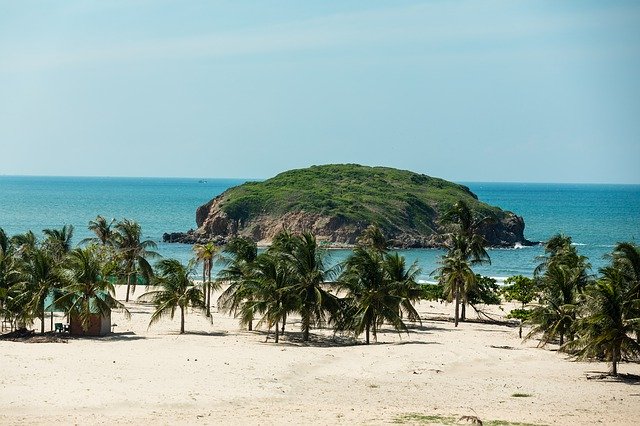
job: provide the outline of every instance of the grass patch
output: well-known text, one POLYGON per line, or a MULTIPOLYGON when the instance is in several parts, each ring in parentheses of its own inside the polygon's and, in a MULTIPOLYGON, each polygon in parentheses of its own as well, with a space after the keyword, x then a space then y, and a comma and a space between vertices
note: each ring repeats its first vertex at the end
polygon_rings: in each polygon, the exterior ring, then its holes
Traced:
POLYGON ((456 423, 456 418, 451 416, 429 415, 422 414, 416 413, 410 413, 397 417, 394 421, 394 423, 404 424, 405 423, 421 423, 425 424, 432 423, 438 423, 444 425, 452 425, 456 423))
POLYGON ((523 393, 515 393, 510 396, 512 397, 531 397, 532 395, 533 394, 523 393))
MULTIPOLYGON (((436 424, 445 425, 468 424, 472 423, 460 421, 460 417, 439 415, 430 415, 418 413, 409 413, 397 417, 394 419, 394 423, 399 424, 436 424)), ((501 420, 483 420, 481 419, 484 426, 543 426, 538 424, 518 422, 512 422, 501 420)))

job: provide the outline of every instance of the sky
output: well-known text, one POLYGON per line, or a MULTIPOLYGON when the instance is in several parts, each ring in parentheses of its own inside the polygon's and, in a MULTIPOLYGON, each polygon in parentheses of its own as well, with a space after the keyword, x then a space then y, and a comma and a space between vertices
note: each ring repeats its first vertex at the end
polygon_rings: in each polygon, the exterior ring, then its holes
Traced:
POLYGON ((456 181, 477 182, 640 183, 640 1, 530 1, 494 0, 248 1, 142 0, 24 1, 0 0, 0 175, 131 176, 267 178, 285 170, 329 163, 353 163, 396 167, 456 181))

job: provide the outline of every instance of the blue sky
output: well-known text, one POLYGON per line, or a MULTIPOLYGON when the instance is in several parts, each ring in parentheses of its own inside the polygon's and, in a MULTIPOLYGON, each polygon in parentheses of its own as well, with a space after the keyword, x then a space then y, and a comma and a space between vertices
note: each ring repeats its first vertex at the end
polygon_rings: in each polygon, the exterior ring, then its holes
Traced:
POLYGON ((356 163, 397 167, 457 181, 640 183, 640 2, 606 1, 252 1, 0 1, 0 174, 122 176, 244 177, 265 178, 287 169, 327 163, 356 163))

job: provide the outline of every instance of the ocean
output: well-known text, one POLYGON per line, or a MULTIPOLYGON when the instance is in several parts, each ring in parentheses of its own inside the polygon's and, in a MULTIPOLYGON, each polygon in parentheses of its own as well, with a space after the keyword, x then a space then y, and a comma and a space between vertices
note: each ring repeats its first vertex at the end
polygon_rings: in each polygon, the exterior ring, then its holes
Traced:
MULTIPOLYGON (((0 176, 0 226, 10 235, 31 230, 38 235, 46 228, 57 228, 69 223, 75 227, 74 243, 93 236, 86 225, 99 214, 107 218, 128 218, 140 222, 145 239, 156 241, 161 256, 188 261, 192 256, 192 247, 188 245, 162 243, 163 232, 185 231, 195 227, 195 209, 230 187, 243 183, 245 179, 129 178, 0 176)), ((477 183, 463 182, 483 201, 514 212, 526 220, 525 236, 532 241, 544 241, 558 232, 571 236, 580 253, 588 257, 594 273, 607 263, 606 254, 610 252, 617 242, 626 241, 640 243, 640 185, 542 184, 516 183, 477 183)), ((538 262, 537 257, 544 253, 541 246, 489 250, 491 265, 475 266, 476 272, 502 280, 507 277, 519 274, 530 276, 538 262)), ((434 280, 430 273, 438 267, 438 260, 444 251, 433 249, 409 249, 400 252, 410 262, 417 262, 422 271, 420 278, 425 281, 434 280)), ((330 265, 338 263, 348 255, 349 250, 332 250, 328 253, 330 265)))

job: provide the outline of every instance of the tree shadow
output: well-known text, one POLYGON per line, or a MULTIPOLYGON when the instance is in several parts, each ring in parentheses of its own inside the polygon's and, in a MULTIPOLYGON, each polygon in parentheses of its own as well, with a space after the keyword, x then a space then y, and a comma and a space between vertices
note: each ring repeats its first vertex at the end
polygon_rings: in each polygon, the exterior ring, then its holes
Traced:
POLYGON ((416 325, 412 325, 408 326, 409 331, 430 332, 434 331, 441 332, 450 332, 454 330, 446 328, 445 328, 434 326, 436 325, 414 324, 416 325))
POLYGON ((147 337, 138 335, 131 331, 126 332, 116 332, 108 334, 104 336, 71 336, 79 339, 85 339, 99 341, 131 341, 142 340, 147 339, 147 337))
POLYGON ((225 332, 214 331, 210 332, 202 331, 185 331, 185 335, 207 336, 212 337, 222 337, 229 336, 229 333, 225 332))
MULTIPOLYGON (((350 336, 344 336, 336 335, 328 336, 311 333, 309 335, 309 341, 305 342, 303 339, 303 333, 294 331, 286 331, 284 335, 280 335, 277 345, 281 346, 296 347, 342 347, 355 346, 361 344, 358 340, 350 336)), ((251 333, 257 334, 265 336, 265 343, 270 343, 275 344, 275 334, 273 331, 257 330, 253 330, 251 333)))
POLYGON ((408 341, 392 342, 378 342, 373 344, 378 345, 391 345, 395 346, 412 345, 442 345, 442 343, 430 341, 426 341, 406 340, 408 341))
POLYGON ((640 375, 633 374, 629 373, 620 373, 616 376, 614 376, 609 372, 593 371, 589 371, 585 373, 587 380, 594 380, 606 382, 619 383, 623 383, 636 386, 640 385, 640 375))

